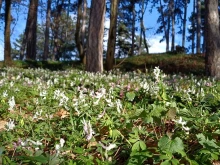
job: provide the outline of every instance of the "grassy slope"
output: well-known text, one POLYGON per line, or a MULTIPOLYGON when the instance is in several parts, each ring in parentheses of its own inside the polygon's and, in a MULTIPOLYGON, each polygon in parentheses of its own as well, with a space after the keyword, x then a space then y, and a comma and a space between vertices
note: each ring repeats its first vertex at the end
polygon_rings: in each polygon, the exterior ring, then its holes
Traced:
POLYGON ((144 70, 149 69, 156 67, 154 66, 159 66, 164 72, 169 73, 179 73, 179 72, 187 74, 191 73, 199 75, 204 74, 204 70, 205 66, 204 61, 204 57, 200 56, 182 55, 157 54, 154 54, 152 55, 143 55, 131 57, 127 58, 128 59, 117 60, 117 64, 116 67, 123 68, 127 71, 137 70, 138 69, 142 71, 146 71, 144 70))
MULTIPOLYGON (((204 57, 200 56, 182 55, 159 54, 158 54, 153 54, 149 55, 143 55, 135 56, 123 59, 116 59, 116 63, 115 68, 118 68, 125 71, 130 71, 139 70, 145 72, 146 69, 150 69, 156 67, 154 66, 158 66, 166 73, 177 73, 182 72, 180 73, 188 74, 192 73, 198 75, 204 74, 204 70, 205 66, 204 61, 204 57)), ((66 69, 73 68, 83 69, 83 65, 76 61, 68 62, 49 62, 23 61, 14 61, 13 67, 17 67, 26 68, 32 67, 30 68, 43 68, 53 70, 62 70, 66 69)), ((3 62, 0 62, 0 67, 3 67, 3 62)))

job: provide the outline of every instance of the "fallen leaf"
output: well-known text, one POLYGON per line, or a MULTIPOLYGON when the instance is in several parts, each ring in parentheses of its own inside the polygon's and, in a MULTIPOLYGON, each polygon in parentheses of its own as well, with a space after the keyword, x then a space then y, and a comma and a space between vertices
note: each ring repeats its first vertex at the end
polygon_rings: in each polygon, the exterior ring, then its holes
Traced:
POLYGON ((68 117, 70 113, 67 111, 63 109, 60 109, 59 111, 55 113, 55 116, 57 116, 61 118, 62 119, 68 117))

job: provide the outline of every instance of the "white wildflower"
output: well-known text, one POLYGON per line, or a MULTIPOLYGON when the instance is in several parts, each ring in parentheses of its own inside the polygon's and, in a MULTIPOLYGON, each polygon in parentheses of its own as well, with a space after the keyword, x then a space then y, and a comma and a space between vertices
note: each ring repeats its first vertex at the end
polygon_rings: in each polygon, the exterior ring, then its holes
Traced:
POLYGON ((56 144, 55 147, 56 150, 60 150, 61 146, 58 144, 56 144))
POLYGON ((39 141, 36 141, 36 142, 30 139, 26 140, 37 146, 41 146, 43 144, 39 141))
POLYGON ((9 100, 8 102, 9 106, 9 109, 7 110, 13 110, 13 109, 15 105, 15 100, 13 95, 9 100))
POLYGON ((114 107, 114 104, 111 99, 105 99, 108 104, 109 107, 114 107))
POLYGON ((109 151, 116 147, 116 144, 111 144, 108 146, 103 145, 100 141, 99 143, 102 147, 104 149, 107 151, 109 151))
POLYGON ((120 113, 121 113, 122 105, 120 100, 118 98, 116 102, 117 112, 120 113))
POLYGON ((8 95, 7 90, 3 92, 3 97, 7 97, 8 95))
POLYGON ((62 137, 60 140, 60 146, 63 147, 65 142, 65 141, 62 137))
POLYGON ((179 124, 181 124, 183 129, 184 130, 188 133, 186 134, 190 133, 188 132, 190 129, 191 128, 184 126, 187 124, 186 121, 183 121, 181 116, 179 120, 177 120, 179 121, 173 120, 179 124))
POLYGON ((85 119, 83 119, 83 122, 82 122, 84 126, 83 127, 84 132, 86 135, 86 137, 87 141, 91 140, 92 136, 95 132, 94 132, 90 123, 90 121, 88 122, 85 121, 85 119))
POLYGON ((105 114, 106 110, 105 108, 104 111, 100 114, 98 115, 98 119, 102 118, 105 114))
POLYGON ((14 82, 10 82, 10 87, 13 87, 14 86, 14 82))
POLYGON ((40 96, 42 97, 45 97, 47 95, 47 91, 44 90, 40 92, 40 96))
POLYGON ((60 140, 60 144, 56 144, 55 146, 55 150, 58 152, 56 154, 58 155, 60 153, 60 149, 64 146, 65 141, 62 137, 60 140))
POLYGON ((9 120, 6 124, 5 126, 7 131, 12 130, 13 130, 15 126, 14 121, 14 120, 9 119, 9 120))
POLYGON ((155 67, 154 71, 153 69, 153 73, 154 75, 156 80, 158 81, 159 79, 160 74, 160 70, 159 67, 155 67))
POLYGON ((33 117, 33 119, 38 119, 40 116, 41 118, 42 110, 39 111, 37 111, 33 117))

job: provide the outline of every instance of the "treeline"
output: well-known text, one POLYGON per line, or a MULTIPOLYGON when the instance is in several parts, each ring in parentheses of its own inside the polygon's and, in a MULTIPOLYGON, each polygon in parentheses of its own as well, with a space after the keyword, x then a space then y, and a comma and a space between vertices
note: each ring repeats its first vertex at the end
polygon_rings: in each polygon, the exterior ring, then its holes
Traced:
POLYGON ((149 5, 152 10, 157 8, 158 14, 158 19, 157 21, 160 25, 156 32, 158 34, 163 34, 161 41, 165 40, 167 52, 181 51, 186 52, 185 46, 186 40, 191 43, 189 48, 193 54, 206 53, 206 67, 207 75, 216 76, 219 71, 216 64, 219 54, 219 0, 193 0, 191 4, 189 0, 121 0, 92 0, 90 8, 87 0, 32 0, 28 1, 24 0, 0 0, 0 5, 1 16, 4 21, 5 26, 4 33, 4 40, 5 44, 4 51, 4 63, 9 66, 13 59, 28 60, 40 60, 44 61, 51 60, 59 61, 76 59, 77 57, 85 66, 88 71, 99 72, 103 70, 103 55, 106 60, 105 64, 107 70, 113 69, 114 61, 115 57, 124 57, 144 53, 149 53, 149 46, 146 36, 148 29, 144 24, 148 21, 152 21, 149 19, 145 20, 144 16, 149 5), (14 43, 11 43, 11 36, 12 24, 16 22, 16 16, 14 11, 18 8, 27 13, 26 25, 25 30, 14 43), (176 34, 182 34, 182 43, 178 46, 175 45, 175 40, 176 34), (108 33, 104 27, 104 23, 106 18, 110 20, 110 25, 108 33), (187 12, 190 4, 194 6, 190 17, 187 19, 187 12), (103 42, 107 47, 103 53, 103 42), (187 21, 190 21, 190 26, 186 27, 187 21), (106 42, 103 37, 107 35, 108 37, 106 42), (189 36, 185 36, 188 29, 189 36), (139 31, 139 35, 135 34, 139 31))

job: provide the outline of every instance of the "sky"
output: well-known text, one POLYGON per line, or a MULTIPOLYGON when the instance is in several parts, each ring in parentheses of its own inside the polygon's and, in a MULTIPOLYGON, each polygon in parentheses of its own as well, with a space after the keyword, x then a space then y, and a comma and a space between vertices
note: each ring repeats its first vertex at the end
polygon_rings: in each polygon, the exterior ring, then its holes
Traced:
MULTIPOLYGON (((157 24, 158 13, 155 8, 151 13, 149 11, 151 7, 149 4, 145 14, 144 19, 145 28, 149 28, 151 30, 147 30, 146 33, 147 40, 150 46, 149 51, 151 53, 158 53, 165 52, 166 46, 166 45, 165 41, 160 43, 159 41, 161 40, 163 34, 156 35, 155 33, 157 29, 159 26, 158 22, 157 24)), ((20 11, 18 15, 15 19, 16 19, 16 24, 11 27, 13 30, 11 37, 11 43, 24 31, 26 22, 25 19, 25 15, 21 13, 23 13, 23 11, 20 11)), ((2 24, 0 24, 0 60, 1 62, 4 58, 4 35, 3 37, 4 29, 4 25, 2 24)), ((175 45, 181 45, 181 35, 176 34, 175 43, 175 45)), ((187 18, 188 18, 192 11, 192 6, 190 3, 188 9, 187 14, 187 18)), ((106 18, 105 26, 108 27, 110 23, 108 18, 107 20, 106 18)), ((14 11, 15 12, 19 10, 14 11)))

